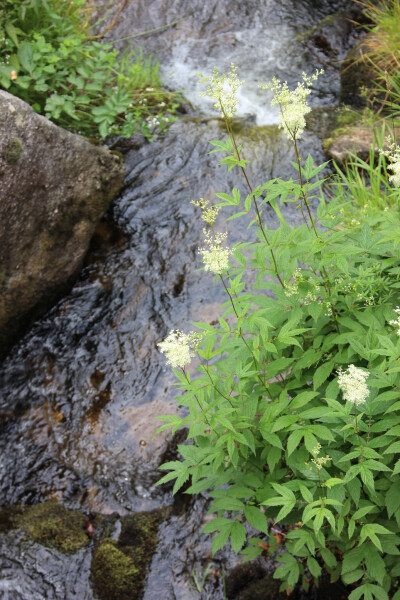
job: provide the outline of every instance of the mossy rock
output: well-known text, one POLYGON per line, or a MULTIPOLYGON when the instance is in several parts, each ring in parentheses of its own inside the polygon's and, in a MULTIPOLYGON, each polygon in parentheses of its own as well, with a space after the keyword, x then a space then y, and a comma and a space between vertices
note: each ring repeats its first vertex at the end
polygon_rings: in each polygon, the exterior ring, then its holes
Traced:
POLYGON ((23 529, 29 536, 37 542, 45 546, 53 547, 65 554, 71 554, 76 552, 88 543, 89 539, 85 531, 85 520, 84 515, 77 511, 68 509, 61 504, 52 501, 48 501, 28 507, 20 508, 13 518, 14 527, 23 529))
POLYGON ((372 124, 371 117, 367 110, 360 112, 350 110, 345 107, 337 112, 336 123, 322 143, 323 149, 326 155, 337 163, 342 164, 349 160, 354 153, 361 159, 369 162, 371 149, 376 162, 380 148, 388 149, 387 138, 398 139, 400 132, 400 121, 386 120, 382 118, 376 119, 372 124))
POLYGON ((343 135, 345 135, 353 128, 360 128, 365 129, 366 125, 364 120, 363 111, 352 109, 347 106, 343 106, 340 108, 336 108, 334 116, 329 125, 329 129, 325 133, 323 137, 322 144, 324 150, 327 155, 331 157, 329 150, 336 139, 343 135))
POLYGON ((111 540, 105 540, 98 545, 95 551, 92 561, 91 569, 94 586, 99 598, 106 600, 134 600, 141 588, 143 580, 141 571, 135 565, 132 559, 119 549, 117 547, 115 542, 111 540))
POLYGON ((91 567, 91 576, 96 593, 101 600, 135 600, 139 598, 142 592, 144 581, 149 563, 156 547, 157 539, 157 533, 160 522, 165 516, 165 511, 156 510, 151 512, 136 513, 123 519, 121 531, 118 541, 107 539, 100 541, 94 552, 91 567))

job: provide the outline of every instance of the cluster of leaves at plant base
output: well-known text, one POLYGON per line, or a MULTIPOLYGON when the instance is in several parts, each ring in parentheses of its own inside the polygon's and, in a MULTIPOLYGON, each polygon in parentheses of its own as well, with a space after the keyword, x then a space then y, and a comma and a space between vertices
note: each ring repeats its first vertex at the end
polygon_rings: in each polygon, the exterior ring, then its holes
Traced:
POLYGON ((104 138, 111 135, 121 135, 128 138, 137 131, 151 139, 155 131, 160 132, 176 119, 174 115, 177 105, 175 96, 161 89, 157 62, 150 57, 144 58, 141 52, 129 52, 119 53, 111 44, 91 41, 88 31, 88 16, 84 0, 72 0, 68 2, 57 0, 6 0, 0 12, 0 87, 19 97, 33 106, 35 111, 44 115, 59 125, 87 136, 104 138))
MULTIPOLYGON (((278 204, 296 201, 302 195, 298 182, 271 180, 243 199, 239 190, 217 196, 237 211, 232 217, 250 214, 254 198, 274 208, 280 220, 279 228, 266 230, 270 246, 258 229, 258 242, 235 248, 234 257, 237 264, 225 278, 238 318, 228 300, 217 327, 196 323, 206 334, 199 351, 202 361, 196 378, 175 370, 182 393, 176 400, 187 409, 188 417, 164 416, 161 429, 187 427, 189 443, 178 446, 183 460, 165 463, 161 468, 169 472, 158 483, 175 480, 174 494, 186 483, 190 495, 208 491, 213 500, 209 510, 217 516, 203 528, 205 533, 215 533, 212 544, 214 554, 229 540, 235 552, 242 552, 248 560, 257 557, 265 548, 278 549, 270 524, 281 529, 284 546, 274 577, 283 579, 282 588, 291 591, 299 580, 305 588, 326 569, 332 578, 354 586, 349 600, 360 598, 386 600, 400 575, 400 341, 397 329, 388 322, 395 320, 400 286, 400 219, 397 211, 377 211, 360 225, 343 226, 337 201, 327 205, 321 197, 317 213, 318 235, 307 225, 292 227, 286 223, 278 204), (337 381, 337 369, 345 370, 352 364, 371 373, 366 381, 371 394, 355 413, 355 406, 343 400, 337 381), (246 272, 257 269, 257 284, 246 287, 246 272), (276 283, 271 247, 285 288, 276 283), (260 533, 249 539, 251 527, 260 533)), ((308 196, 318 193, 317 170, 310 156, 301 169, 308 196)), ((230 143, 213 142, 220 150, 230 151, 230 143)), ((392 598, 400 599, 400 590, 392 598)))

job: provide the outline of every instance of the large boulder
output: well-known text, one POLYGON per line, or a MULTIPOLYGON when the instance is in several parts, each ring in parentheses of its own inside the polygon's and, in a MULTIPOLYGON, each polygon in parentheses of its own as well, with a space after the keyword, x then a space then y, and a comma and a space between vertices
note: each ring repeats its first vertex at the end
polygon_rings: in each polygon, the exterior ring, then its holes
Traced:
POLYGON ((96 224, 122 185, 125 171, 122 159, 105 148, 91 144, 86 139, 66 131, 34 112, 28 104, 0 89, 0 358, 4 355, 20 334, 34 318, 49 307, 73 280, 80 268, 96 224))

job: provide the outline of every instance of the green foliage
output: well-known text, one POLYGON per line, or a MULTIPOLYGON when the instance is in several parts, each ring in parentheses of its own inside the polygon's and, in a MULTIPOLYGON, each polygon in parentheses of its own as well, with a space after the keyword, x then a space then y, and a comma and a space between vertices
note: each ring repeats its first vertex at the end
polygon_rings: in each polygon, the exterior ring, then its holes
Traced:
POLYGON ((368 31, 367 43, 358 61, 367 63, 375 75, 376 80, 373 84, 371 90, 368 94, 372 99, 376 100, 388 117, 400 117, 400 111, 400 0, 384 0, 377 2, 370 0, 361 0, 360 3, 369 23, 363 27, 368 31))
POLYGON ((371 0, 361 0, 360 3, 367 18, 370 24, 364 27, 369 32, 368 39, 368 50, 366 56, 377 71, 383 74, 386 72, 392 74, 399 70, 400 64, 400 4, 399 0, 382 0, 378 3, 371 0))
POLYGON ((380 162, 376 167, 365 164, 374 186, 367 192, 363 179, 353 178, 356 170, 338 171, 333 184, 334 195, 328 204, 320 189, 328 183, 321 176, 326 165, 315 166, 311 156, 302 162, 294 135, 296 178, 285 181, 278 178, 251 188, 242 156, 227 121, 229 140, 211 142, 215 151, 224 154, 220 164, 241 169, 248 185, 247 196, 238 190, 216 194, 220 207, 229 207, 231 218, 244 217, 255 227, 254 243, 238 245, 233 249, 230 270, 218 276, 228 295, 218 325, 194 323, 205 335, 197 351, 201 363, 192 379, 184 369, 175 371, 182 394, 177 399, 187 416, 166 418, 161 429, 187 427, 189 443, 178 446, 182 459, 169 462, 160 467, 168 472, 158 483, 175 480, 174 494, 186 483, 186 494, 208 491, 212 499, 209 512, 216 517, 204 527, 204 532, 214 534, 212 546, 214 554, 228 542, 249 561, 268 549, 274 553, 282 542, 284 547, 274 577, 283 580, 282 589, 292 590, 299 580, 306 587, 324 571, 354 587, 350 599, 385 600, 400 574, 398 563, 400 540, 400 330, 397 308, 400 283, 400 218, 397 208, 400 193, 385 181, 380 162), (287 224, 280 207, 287 203, 296 203, 304 218, 301 226, 287 224), (360 217, 358 205, 352 207, 354 218, 348 218, 351 197, 368 204, 374 193, 382 197, 360 217), (363 386, 355 380, 349 393, 337 380, 352 370, 367 381, 363 386), (274 209, 280 226, 268 229, 260 214, 264 204, 274 209), (311 212, 310 200, 319 205, 311 212))
POLYGON ((387 169, 387 162, 386 157, 376 151, 375 145, 384 148, 385 129, 374 131, 374 143, 371 147, 367 160, 363 160, 355 154, 351 154, 343 166, 335 165, 335 169, 338 175, 337 177, 332 177, 327 186, 328 194, 341 203, 340 209, 343 218, 359 220, 367 215, 371 215, 379 211, 397 208, 399 197, 398 190, 390 185, 389 180, 390 174, 387 169))
POLYGON ((137 51, 120 52, 109 43, 101 43, 91 38, 88 32, 89 13, 83 0, 71 0, 67 2, 59 0, 5 0, 0 21, 0 87, 19 97, 32 105, 36 112, 44 115, 61 126, 89 137, 106 137, 110 135, 129 137, 137 131, 150 139, 156 130, 161 131, 175 120, 174 113, 177 106, 175 96, 161 89, 157 62, 137 51))

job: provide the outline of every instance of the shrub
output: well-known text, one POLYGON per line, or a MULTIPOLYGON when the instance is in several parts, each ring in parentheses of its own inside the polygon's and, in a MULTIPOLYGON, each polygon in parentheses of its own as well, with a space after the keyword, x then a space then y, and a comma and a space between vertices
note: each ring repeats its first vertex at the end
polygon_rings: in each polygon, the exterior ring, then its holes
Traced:
POLYGON ((84 0, 48 0, 44 2, 40 0, 5 0, 0 28, 0 86, 32 105, 36 112, 44 115, 59 125, 87 136, 104 138, 111 135, 129 137, 136 131, 151 139, 155 131, 161 131, 175 119, 176 96, 161 89, 158 62, 137 51, 126 51, 121 53, 109 43, 102 43, 91 38, 89 34, 90 14, 86 8, 84 0))
POLYGON ((398 306, 400 223, 398 211, 391 208, 397 190, 388 185, 379 191, 391 197, 389 210, 370 210, 359 223, 357 206, 353 210, 353 218, 342 217, 349 208, 348 180, 342 181, 343 190, 327 204, 321 191, 326 164, 315 166, 311 156, 301 160, 299 146, 312 80, 307 75, 294 91, 275 79, 268 85, 281 112, 280 125, 295 147, 295 178, 285 181, 278 178, 256 186, 250 181, 241 147, 237 147, 231 126, 238 84, 234 68, 228 76, 215 74, 202 80, 209 84, 208 93, 220 108, 229 134, 225 141, 212 141, 213 152, 223 153, 221 164, 241 169, 247 190, 215 194, 220 201, 214 208, 202 199, 196 203, 207 226, 206 247, 201 250, 203 263, 225 290, 228 298, 217 326, 196 322, 198 333, 171 332, 160 348, 174 369, 182 395, 176 398, 185 416, 164 416, 162 429, 188 427, 188 443, 178 445, 182 460, 171 461, 160 467, 168 472, 158 483, 174 480, 174 494, 185 484, 189 495, 207 491, 213 499, 209 511, 217 516, 202 531, 215 534, 212 544, 214 554, 230 540, 233 549, 251 560, 263 552, 281 550, 274 577, 282 580, 282 586, 289 594, 299 580, 305 589, 325 571, 353 587, 349 600, 369 599, 387 600, 389 591, 398 600, 400 504, 400 313, 398 306), (215 215, 225 206, 235 211, 229 218, 246 218, 255 230, 254 242, 228 247, 225 235, 214 231, 215 215), (296 203, 303 218, 302 226, 289 226, 280 208, 285 203, 296 203), (262 210, 267 205, 275 211, 280 226, 273 228, 264 223, 262 210), (191 378, 186 367, 196 353, 199 359, 197 375, 191 378))

